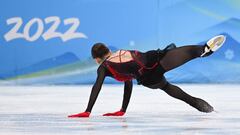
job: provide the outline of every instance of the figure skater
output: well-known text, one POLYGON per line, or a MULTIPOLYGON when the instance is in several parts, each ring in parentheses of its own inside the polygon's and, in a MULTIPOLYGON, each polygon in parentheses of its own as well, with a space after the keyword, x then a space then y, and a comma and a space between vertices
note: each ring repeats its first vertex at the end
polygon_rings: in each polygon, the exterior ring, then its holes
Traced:
POLYGON ((177 47, 173 44, 168 45, 165 49, 161 50, 151 50, 146 52, 142 52, 135 50, 119 50, 114 53, 109 50, 103 43, 98 43, 94 44, 91 51, 93 59, 100 65, 97 70, 97 78, 95 83, 92 88, 87 108, 84 112, 67 116, 71 118, 78 117, 89 117, 95 102, 101 89, 103 83, 106 76, 109 76, 119 81, 124 82, 124 93, 123 97, 122 106, 120 110, 112 113, 103 114, 103 116, 123 116, 127 109, 130 99, 133 85, 132 80, 136 79, 139 84, 152 89, 161 89, 169 95, 185 102, 191 106, 202 112, 208 113, 214 111, 214 108, 208 103, 202 99, 189 95, 180 88, 168 82, 164 76, 165 73, 180 66, 193 59, 205 57, 210 55, 221 47, 224 43, 226 38, 222 35, 214 37, 208 41, 205 45, 192 45, 177 47))

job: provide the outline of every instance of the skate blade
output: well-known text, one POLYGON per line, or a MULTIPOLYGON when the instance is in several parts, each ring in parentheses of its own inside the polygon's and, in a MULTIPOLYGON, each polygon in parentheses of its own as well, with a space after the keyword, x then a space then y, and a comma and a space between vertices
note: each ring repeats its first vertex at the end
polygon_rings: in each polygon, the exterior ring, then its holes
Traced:
POLYGON ((227 38, 223 35, 219 35, 215 37, 214 37, 207 42, 208 47, 209 45, 210 50, 214 52, 215 51, 219 49, 224 43, 226 39, 227 38))

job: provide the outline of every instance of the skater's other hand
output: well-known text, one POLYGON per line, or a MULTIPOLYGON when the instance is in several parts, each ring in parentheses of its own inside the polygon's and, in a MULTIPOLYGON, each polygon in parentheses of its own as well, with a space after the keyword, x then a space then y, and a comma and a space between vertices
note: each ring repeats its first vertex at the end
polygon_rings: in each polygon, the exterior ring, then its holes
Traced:
POLYGON ((69 117, 67 118, 74 118, 85 117, 85 118, 90 116, 90 112, 84 112, 80 113, 67 116, 69 117))
POLYGON ((121 111, 118 111, 116 112, 103 114, 103 116, 122 116, 126 113, 124 112, 120 110, 121 111))

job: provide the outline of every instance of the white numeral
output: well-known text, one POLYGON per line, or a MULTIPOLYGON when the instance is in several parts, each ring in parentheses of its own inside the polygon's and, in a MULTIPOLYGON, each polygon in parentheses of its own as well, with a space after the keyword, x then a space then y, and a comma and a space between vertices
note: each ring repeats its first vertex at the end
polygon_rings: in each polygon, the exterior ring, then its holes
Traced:
POLYGON ((11 24, 15 24, 11 30, 4 35, 4 37, 6 41, 10 41, 14 39, 20 38, 24 38, 24 35, 22 33, 18 33, 18 31, 21 26, 23 22, 22 23, 22 18, 18 17, 13 17, 15 18, 11 18, 7 20, 7 24, 9 25, 11 24))
POLYGON ((42 36, 44 39, 45 40, 51 39, 52 38, 61 37, 62 34, 60 32, 56 32, 56 30, 60 24, 61 23, 60 18, 56 16, 51 16, 53 17, 49 17, 45 19, 45 23, 47 24, 53 22, 53 24, 51 26, 42 36))
POLYGON ((44 27, 42 20, 38 18, 34 18, 28 22, 24 28, 24 31, 23 31, 25 39, 28 41, 34 41, 38 39, 41 35, 43 31, 44 27), (29 31, 31 27, 34 23, 37 23, 38 24, 38 28, 36 32, 33 36, 30 36, 29 31))
POLYGON ((64 22, 65 25, 71 24, 73 25, 69 28, 70 29, 66 31, 62 36, 62 40, 65 41, 76 38, 86 38, 88 37, 84 34, 79 32, 76 32, 77 29, 80 24, 80 23, 79 19, 75 18, 68 18, 70 19, 65 19, 64 22))

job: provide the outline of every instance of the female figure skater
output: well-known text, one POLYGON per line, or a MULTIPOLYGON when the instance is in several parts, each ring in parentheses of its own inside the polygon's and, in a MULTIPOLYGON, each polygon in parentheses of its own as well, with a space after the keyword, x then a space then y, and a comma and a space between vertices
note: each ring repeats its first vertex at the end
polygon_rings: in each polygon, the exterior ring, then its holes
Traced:
POLYGON ((114 77, 116 80, 124 82, 124 92, 122 106, 120 110, 116 112, 103 114, 103 116, 122 116, 125 114, 131 96, 132 90, 132 80, 136 79, 138 83, 146 87, 153 89, 160 89, 164 91, 169 95, 173 97, 181 100, 200 111, 208 113, 214 111, 213 107, 203 100, 199 98, 191 96, 185 92, 180 88, 170 83, 165 79, 164 74, 165 73, 180 66, 189 61, 196 58, 209 56, 210 55, 221 47, 225 41, 225 36, 219 35, 211 39, 204 45, 191 45, 187 46, 177 47, 173 44, 169 45, 163 50, 151 50, 144 53, 136 50, 120 50, 114 53, 113 53, 102 43, 97 43, 93 45, 91 53, 92 53, 92 56, 100 66, 98 67, 97 72, 98 75, 95 84, 93 85, 88 105, 85 112, 67 116, 72 118, 75 117, 89 117, 93 106, 96 100, 101 89, 103 83, 106 76, 114 77))

